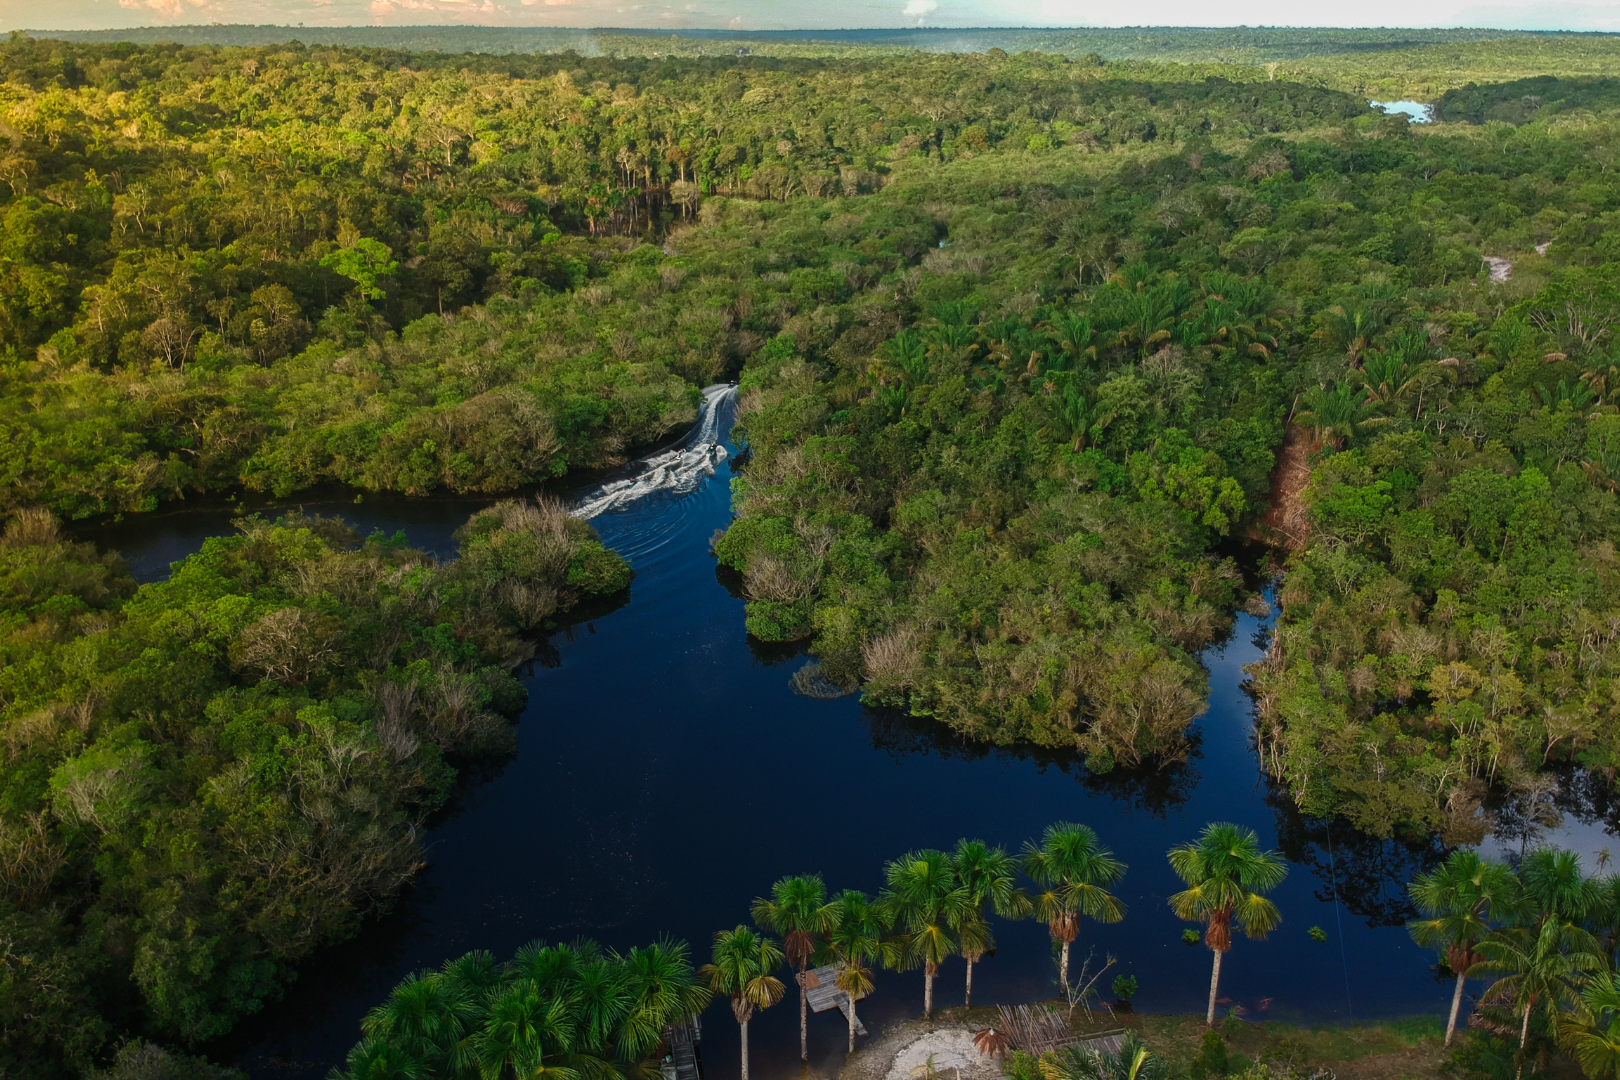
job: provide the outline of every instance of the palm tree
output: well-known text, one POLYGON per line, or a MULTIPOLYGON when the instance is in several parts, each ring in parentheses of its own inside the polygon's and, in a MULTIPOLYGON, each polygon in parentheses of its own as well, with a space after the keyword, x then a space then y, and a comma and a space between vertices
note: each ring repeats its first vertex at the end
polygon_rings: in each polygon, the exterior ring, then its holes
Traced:
POLYGON ((1153 1054, 1133 1031, 1123 1036, 1120 1050, 1112 1053, 1081 1045, 1070 1046, 1053 1054, 1043 1056, 1038 1063, 1042 1080, 1162 1080, 1169 1075, 1168 1063, 1161 1056, 1153 1054))
POLYGON ((834 898, 828 908, 830 923, 827 935, 827 947, 841 967, 835 985, 849 997, 848 1029, 848 1051, 854 1050, 857 1021, 855 1012, 857 999, 870 993, 873 988, 871 963, 892 963, 898 959, 893 943, 884 937, 885 926, 882 909, 859 890, 845 890, 834 898))
POLYGON ((1594 393, 1601 405, 1610 390, 1620 389, 1620 366, 1611 365, 1606 368, 1598 367, 1587 371, 1580 376, 1580 381, 1586 384, 1594 393))
POLYGON ((573 1070, 546 1068, 545 1057, 548 1049, 558 1051, 569 1049, 575 1033, 567 999, 544 1000, 529 987, 509 984, 492 994, 483 1028, 473 1039, 473 1054, 482 1080, 539 1080, 547 1074, 561 1080, 574 1080, 573 1070))
MULTIPOLYGON (((1519 876, 1523 886, 1526 907, 1538 921, 1556 921, 1571 929, 1599 911, 1602 903, 1602 891, 1598 880, 1584 877, 1576 853, 1563 850, 1544 848, 1530 853, 1521 862, 1519 876)), ((1580 947, 1588 951, 1597 951, 1596 941, 1580 942, 1580 947)))
POLYGON ((1366 357, 1363 370, 1359 373, 1353 372, 1351 377, 1368 390, 1367 404, 1383 407, 1387 412, 1400 413, 1400 399, 1407 397, 1416 386, 1417 366, 1409 363, 1406 356, 1399 351, 1369 353, 1366 357))
POLYGON ((1282 921, 1279 910, 1262 895, 1276 887, 1286 877, 1286 868, 1278 851, 1261 851, 1255 831, 1232 823, 1211 823, 1195 841, 1171 849, 1167 856, 1172 869, 1189 887, 1171 897, 1169 903, 1178 918, 1206 924, 1205 942, 1214 955, 1206 1022, 1213 1027, 1222 957, 1230 948, 1233 920, 1250 939, 1262 939, 1282 921))
POLYGON ((994 949, 994 940, 986 913, 986 905, 1003 918, 1025 918, 1031 909, 1029 898, 1016 884, 1017 862, 1001 847, 990 847, 981 841, 961 839, 951 858, 952 873, 963 900, 953 923, 957 935, 960 952, 966 963, 965 1005, 971 1005, 973 968, 985 953, 994 949))
POLYGON ((1052 939, 1061 943, 1060 983, 1067 992, 1071 945, 1077 937, 1082 914, 1102 923, 1118 923, 1124 916, 1125 906, 1105 888, 1121 879, 1127 868, 1108 848, 1101 845, 1095 832, 1089 826, 1060 821, 1047 828, 1039 846, 1026 841, 1022 858, 1023 870, 1041 888, 1032 901, 1035 918, 1048 924, 1052 939))
POLYGON ((1075 381, 1072 372, 1057 371, 1051 373, 1046 386, 1050 389, 1049 397, 1053 410, 1054 426, 1070 443, 1071 452, 1078 453, 1084 446, 1088 435, 1097 436, 1113 419, 1115 414, 1107 412, 1103 402, 1088 402, 1084 390, 1075 381))
POLYGON ((575 975, 568 1000, 576 1028, 576 1041, 582 1050, 599 1058, 610 1059, 616 1049, 616 1042, 633 1004, 631 992, 617 964, 611 963, 610 958, 597 955, 580 965, 575 975))
POLYGON ((513 960, 504 965, 500 973, 501 980, 509 982, 526 982, 541 996, 563 996, 571 990, 572 982, 582 960, 582 948, 587 956, 596 946, 594 942, 565 943, 552 946, 537 940, 520 947, 515 954, 513 960))
POLYGON ((1445 1037, 1445 1046, 1452 1045, 1467 972, 1483 958, 1474 947, 1491 932, 1490 922, 1510 914, 1519 894, 1517 880, 1508 867, 1483 860, 1477 852, 1460 850, 1453 852, 1439 869, 1421 875, 1408 886, 1412 898, 1424 917, 1407 923, 1412 939, 1418 944, 1441 952, 1456 981, 1445 1037))
POLYGON ((925 972, 925 1017, 932 1017, 933 982, 940 965, 956 948, 949 929, 965 899, 956 888, 950 858, 941 851, 929 849, 910 853, 885 865, 887 886, 879 899, 891 922, 903 930, 901 961, 909 967, 921 963, 925 972))
POLYGON ((1366 428, 1388 424, 1390 418, 1377 416, 1367 405, 1368 393, 1366 389, 1354 390, 1346 383, 1339 383, 1331 389, 1314 388, 1305 394, 1303 400, 1306 410, 1297 414, 1294 419, 1299 425, 1311 429, 1318 442, 1330 442, 1339 447, 1366 428))
POLYGON ((801 1060, 808 1061, 807 1036, 808 992, 805 982, 805 974, 820 938, 827 930, 831 918, 826 905, 825 886, 819 874, 784 878, 774 883, 771 899, 757 898, 752 906, 752 915, 757 924, 782 936, 784 955, 788 963, 798 968, 797 980, 800 990, 800 1016, 801 1060))
POLYGON ((1549 917, 1534 924, 1499 931, 1479 943, 1478 950, 1484 957, 1471 971, 1504 975, 1485 990, 1482 1000, 1497 998, 1511 1001, 1511 1013, 1522 1015, 1519 1050, 1521 1075, 1522 1060, 1528 1040, 1531 1014, 1539 1004, 1545 1007, 1550 1027, 1555 1027, 1559 1012, 1579 999, 1576 988, 1583 977, 1602 968, 1602 959, 1583 947, 1591 937, 1549 917))
POLYGON ((437 973, 425 971, 408 975, 391 993, 386 1001, 372 1009, 362 1022, 362 1029, 374 1045, 370 1051, 376 1061, 400 1059, 402 1054, 434 1073, 454 1071, 468 1031, 478 1021, 479 1009, 464 991, 437 973), (383 1046, 390 1048, 386 1054, 379 1054, 383 1046))
POLYGON ((490 1080, 613 1080, 632 1080, 649 1075, 650 1058, 668 1025, 699 1013, 710 1002, 710 991, 697 981, 684 944, 666 939, 622 955, 585 940, 554 946, 535 941, 521 948, 511 962, 498 966, 487 952, 472 953, 446 963, 440 972, 411 974, 362 1022, 367 1038, 352 1052, 346 1069, 336 1080, 463 1080, 480 1074, 490 1080))
POLYGON ((1366 350, 1384 325, 1384 318, 1375 305, 1370 303, 1335 305, 1321 314, 1319 328, 1313 336, 1326 341, 1335 348, 1342 351, 1348 363, 1353 367, 1357 364, 1362 352, 1366 350))
POLYGON ((708 987, 698 982, 689 959, 687 943, 666 938, 647 946, 634 948, 622 961, 624 978, 630 992, 632 1004, 618 1039, 621 1055, 631 1059, 642 1059, 657 1047, 667 1026, 684 1021, 701 1013, 708 1006, 712 995, 708 987))
POLYGON ((770 974, 782 961, 782 953, 775 941, 740 924, 735 929, 715 934, 711 963, 700 969, 700 975, 707 980, 711 992, 729 995, 732 1009, 740 1027, 742 1080, 748 1080, 749 1070, 748 1041, 748 1023, 755 1009, 769 1008, 780 1000, 785 990, 783 983, 770 974))
MULTIPOLYGON (((638 1001, 622 957, 585 938, 551 946, 537 940, 518 950, 513 960, 499 969, 498 976, 505 987, 523 990, 544 1006, 554 1002, 562 1002, 570 1033, 558 1065, 550 1071, 596 1075, 613 1071, 615 1061, 635 1063, 658 1044, 655 1036, 649 1044, 646 1029, 650 1018, 632 1016, 638 1001)), ((660 1022, 656 1035, 663 1034, 660 1022)))
POLYGON ((1559 1044, 1576 1059, 1585 1074, 1594 1080, 1620 1080, 1620 985, 1611 971, 1598 971, 1587 979, 1574 1015, 1560 1024, 1559 1044))
MULTIPOLYGON (((1062 354, 1058 367, 1077 366, 1079 358, 1084 356, 1096 360, 1097 350, 1093 342, 1095 335, 1089 316, 1074 310, 1056 312, 1050 321, 1041 325, 1057 342, 1062 354)), ((1038 369, 1029 374, 1039 374, 1038 369)))
POLYGON ((386 1035, 368 1035, 350 1049, 343 1070, 333 1069, 328 1080, 413 1080, 438 1074, 430 1066, 426 1066, 403 1042, 386 1035))
MULTIPOLYGON (((1612 957, 1620 950, 1620 875, 1607 875, 1594 880, 1594 907, 1588 914, 1588 923, 1598 941, 1603 954, 1612 957)), ((1607 854, 1606 850, 1599 854, 1600 863, 1604 861, 1607 854)))
POLYGON ((1596 403, 1597 395, 1585 382, 1577 381, 1571 385, 1561 378, 1555 389, 1539 388, 1539 394, 1545 407, 1554 410, 1564 403, 1568 403, 1573 411, 1583 412, 1596 403))
POLYGON ((501 981, 501 970, 492 953, 486 950, 475 950, 460 957, 444 962, 439 977, 457 991, 473 999, 482 998, 501 981))

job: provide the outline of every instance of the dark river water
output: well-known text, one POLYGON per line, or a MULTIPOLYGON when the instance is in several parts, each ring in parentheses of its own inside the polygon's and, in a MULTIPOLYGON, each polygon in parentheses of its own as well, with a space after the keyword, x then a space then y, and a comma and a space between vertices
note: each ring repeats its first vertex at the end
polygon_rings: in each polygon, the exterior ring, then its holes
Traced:
MULTIPOLYGON (((714 478, 686 497, 655 496, 593 522, 638 572, 626 601, 556 636, 525 677, 530 693, 513 759, 468 779, 456 803, 427 837, 428 867, 390 914, 370 922, 357 938, 306 963, 284 997, 209 1052, 263 1078, 323 1078, 357 1038, 359 1020, 405 973, 478 948, 504 958, 530 939, 589 936, 620 950, 668 933, 688 940, 701 963, 713 932, 747 920, 750 901, 783 875, 818 871, 832 888, 878 890, 883 862, 915 847, 949 847, 969 836, 1015 848, 1057 819, 1089 823, 1130 867, 1118 891, 1130 909, 1120 925, 1083 924, 1074 966, 1092 949, 1138 980, 1141 1011, 1203 1011, 1210 953, 1185 945, 1165 898, 1178 887, 1164 854, 1214 819, 1245 823, 1289 857, 1289 876, 1274 895, 1285 922, 1263 943, 1239 939, 1223 967, 1223 992, 1252 1014, 1325 1022, 1444 1010, 1450 993, 1404 930, 1404 882, 1442 849, 1359 837, 1294 817, 1267 789, 1250 746, 1252 711, 1240 667, 1261 655, 1266 624, 1244 615, 1230 640, 1204 654, 1211 676, 1210 709, 1196 724, 1197 752, 1184 767, 1092 778, 1072 758, 959 743, 930 722, 863 708, 855 697, 831 701, 795 697, 788 680, 805 658, 747 640, 742 603, 717 573, 708 541, 729 520, 728 464, 714 478), (1314 925, 1328 932, 1325 944, 1307 935, 1314 925)), ((144 581, 159 578, 209 536, 230 531, 230 507, 219 504, 130 519, 85 534, 122 551, 144 581)), ((342 515, 363 531, 403 529, 413 546, 452 555, 451 533, 485 500, 415 500, 348 493, 302 500, 305 511, 342 515)), ((975 971, 976 1002, 1019 1003, 1052 996, 1056 972, 1045 926, 1000 922, 997 953, 975 971)), ((752 1068, 763 1080, 799 1075, 796 994, 751 1024, 752 1068)), ((861 1016, 871 1030, 921 1012, 921 971, 882 974, 861 1016)), ((712 1080, 737 1076, 737 1032, 728 1008, 717 1000, 705 1018, 704 1063, 712 1080)), ((813 1070, 830 1075, 842 1060, 845 1024, 837 1012, 811 1016, 813 1070)), ((947 962, 935 989, 938 1005, 961 1003, 963 965, 947 962)))

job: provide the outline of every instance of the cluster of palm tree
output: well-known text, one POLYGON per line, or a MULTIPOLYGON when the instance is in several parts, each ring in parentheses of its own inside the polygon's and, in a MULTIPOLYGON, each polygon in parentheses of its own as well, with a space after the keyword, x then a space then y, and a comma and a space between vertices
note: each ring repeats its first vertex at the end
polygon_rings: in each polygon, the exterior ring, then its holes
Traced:
POLYGON ((689 961, 686 943, 666 940, 618 954, 585 939, 563 944, 532 943, 519 950, 511 961, 499 964, 487 951, 476 951, 445 963, 440 970, 412 973, 362 1021, 363 1039, 350 1050, 345 1066, 332 1072, 330 1080, 504 1080, 645 1080, 658 1075, 658 1052, 668 1028, 702 1012, 712 995, 689 961))
MULTIPOLYGON (((1034 918, 1047 926, 1057 952, 1058 980, 1069 993, 1070 954, 1084 918, 1112 924, 1124 918, 1125 906, 1110 891, 1127 869, 1086 825, 1059 821, 1016 854, 977 840, 961 840, 953 851, 914 850, 884 865, 885 885, 875 897, 853 888, 829 894, 819 874, 785 877, 751 907, 757 928, 742 924, 714 935, 711 962, 694 971, 684 943, 666 940, 619 955, 586 939, 564 944, 531 943, 504 964, 479 951, 408 977, 363 1021, 363 1037, 331 1080, 646 1080, 656 1073, 666 1030, 700 1013, 716 995, 727 997, 740 1030, 743 1080, 748 1078, 748 1025, 756 1012, 781 1002, 787 987, 775 973, 785 963, 795 969, 800 992, 801 1057, 808 1060, 808 973, 813 966, 834 965, 836 988, 848 995, 849 1049, 854 1050, 857 1001, 872 991, 876 969, 924 970, 924 1015, 932 1015, 934 981, 949 958, 960 955, 966 966, 966 1003, 971 1004, 973 968, 996 947, 991 918, 1034 918)), ((1281 882, 1286 869, 1276 851, 1262 851, 1253 830, 1219 822, 1169 853, 1170 866, 1188 886, 1169 900, 1178 917, 1205 924, 1205 941, 1214 953, 1208 1020, 1213 1023, 1221 961, 1235 930, 1261 938, 1281 920, 1265 893, 1281 882)), ((1072 1080, 1108 1063, 1073 1057, 1050 1080, 1072 1080)), ((1144 1050, 1133 1044, 1118 1061, 1139 1074, 1144 1050)))
POLYGON ((1547 1035, 1577 1060, 1589 1077, 1620 1080, 1620 985, 1615 954, 1620 944, 1620 876, 1587 877, 1573 852, 1544 849, 1527 854, 1516 869, 1486 860, 1473 851, 1456 851, 1439 868, 1412 881, 1409 891, 1423 916, 1407 924, 1415 942, 1438 951, 1456 979, 1446 1033, 1446 1045, 1452 1043, 1467 977, 1496 977, 1479 997, 1474 1022, 1485 1029, 1518 1035, 1517 1073, 1529 1058, 1533 1019, 1540 1016, 1547 1035))
MULTIPOLYGON (((885 864, 885 886, 875 898, 853 888, 830 894, 818 874, 785 877, 753 905, 752 917, 762 931, 780 935, 781 944, 744 925, 716 934, 713 965, 706 967, 712 991, 729 996, 742 1031, 743 1077, 747 1077, 747 1024, 755 1009, 772 1006, 784 995, 785 985, 771 974, 784 960, 795 969, 800 991, 801 1058, 808 1060, 808 970, 813 966, 836 965, 836 987, 848 994, 849 1049, 854 1050, 857 1000, 872 990, 875 968, 924 971, 924 1016, 932 1015, 934 982, 944 962, 957 955, 965 962, 965 1003, 971 1004, 974 966, 996 947, 990 915, 1011 919, 1034 918, 1047 926, 1058 953, 1058 981, 1066 994, 1070 989, 1070 955, 1084 919, 1113 924, 1124 918, 1125 905, 1109 891, 1128 869, 1087 825, 1059 821, 1016 854, 978 840, 961 840, 953 851, 915 850, 885 864)), ((1253 938, 1263 937, 1280 922, 1280 912, 1265 896, 1287 873, 1279 853, 1262 850, 1255 832, 1235 824, 1211 823, 1197 839, 1169 851, 1170 866, 1188 886, 1169 900, 1178 917, 1205 924, 1205 941, 1214 955, 1207 1020, 1213 1024, 1222 955, 1231 947, 1234 928, 1253 938)))
MULTIPOLYGON (((744 925, 716 934, 713 970, 727 973, 711 986, 731 996, 739 1023, 743 1025, 744 1073, 746 1077, 746 1003, 763 1008, 780 1000, 785 986, 768 973, 784 960, 796 969, 800 993, 801 1058, 808 1059, 808 971, 812 966, 837 965, 836 987, 848 995, 849 1048, 853 1051, 857 1022, 855 1002, 871 991, 876 968, 907 970, 922 966, 925 974, 925 1015, 932 1015, 933 982, 942 963, 951 956, 960 954, 968 965, 967 994, 971 1001, 972 968, 994 945, 989 912, 1010 918, 1024 917, 1034 910, 1031 898, 1017 883, 1021 860, 1000 848, 964 838, 951 853, 931 849, 911 852, 885 865, 885 887, 875 898, 856 888, 829 894, 820 875, 798 875, 776 881, 769 897, 756 899, 751 912, 757 925, 782 937, 781 947, 744 925), (730 958, 746 949, 748 964, 731 967, 730 958)), ((1066 824, 1053 825, 1046 834, 1111 860, 1090 828, 1066 824)), ((1046 845, 1028 845, 1030 853, 1044 854, 1046 845)))

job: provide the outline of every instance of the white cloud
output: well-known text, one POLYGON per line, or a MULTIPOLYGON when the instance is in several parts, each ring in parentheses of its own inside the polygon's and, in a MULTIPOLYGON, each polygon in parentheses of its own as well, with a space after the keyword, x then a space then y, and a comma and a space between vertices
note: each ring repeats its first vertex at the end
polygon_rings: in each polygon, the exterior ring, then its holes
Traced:
POLYGON ((921 25, 927 17, 937 11, 939 5, 937 0, 908 0, 901 12, 905 19, 915 21, 917 25, 921 25))

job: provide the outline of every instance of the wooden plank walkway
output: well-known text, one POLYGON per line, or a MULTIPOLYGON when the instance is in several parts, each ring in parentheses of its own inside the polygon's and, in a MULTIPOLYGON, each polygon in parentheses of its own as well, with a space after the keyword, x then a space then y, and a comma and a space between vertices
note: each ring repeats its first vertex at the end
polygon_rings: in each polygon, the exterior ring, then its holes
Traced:
MULTIPOLYGON (((842 966, 834 964, 814 969, 803 974, 810 1009, 817 1013, 838 1009, 844 1016, 847 1026, 849 1015, 849 995, 837 988, 835 981, 842 966)), ((856 1033, 863 1036, 867 1033, 857 1014, 856 1021, 856 1033)), ((864 1000, 865 994, 855 1000, 864 1000)))
POLYGON ((1081 1041, 1080 1045, 1089 1049, 1112 1054, 1116 1054, 1120 1052, 1123 1042, 1123 1032, 1119 1032, 1081 1041))
POLYGON ((1079 1036, 1072 1032, 1069 1019, 1059 1010, 1048 1006, 1019 1005, 1015 1007, 997 1006, 1002 1020, 999 1029, 1006 1034, 1013 1048, 1035 1056, 1074 1046, 1114 1054, 1121 1051, 1125 1029, 1112 1029, 1079 1036))
POLYGON ((696 1044, 701 1030, 696 1026, 698 1021, 695 1016, 691 1023, 683 1022, 666 1028, 665 1036, 670 1048, 668 1063, 661 1070, 667 1080, 701 1080, 701 1069, 697 1054, 696 1044))

